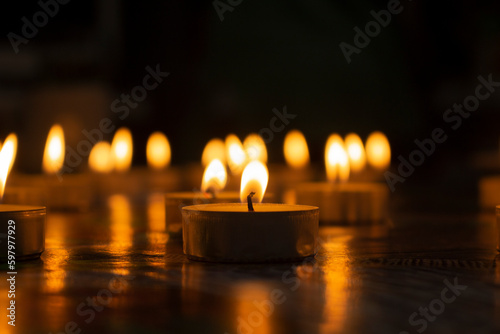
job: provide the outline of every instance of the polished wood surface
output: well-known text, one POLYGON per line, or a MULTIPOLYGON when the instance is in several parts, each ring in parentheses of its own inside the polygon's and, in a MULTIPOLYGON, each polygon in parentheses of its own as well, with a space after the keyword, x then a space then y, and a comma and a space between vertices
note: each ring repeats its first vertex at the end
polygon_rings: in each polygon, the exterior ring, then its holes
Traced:
MULTIPOLYGON (((296 263, 258 264, 217 264, 190 261, 182 254, 182 243, 165 233, 161 203, 153 201, 144 209, 135 209, 122 195, 110 198, 108 209, 101 212, 81 213, 49 213, 47 223, 46 250, 40 260, 19 263, 16 285, 16 328, 7 325, 6 312, 8 286, 3 278, 0 293, 1 316, 0 333, 273 333, 491 333, 500 332, 500 262, 496 248, 495 220, 493 215, 399 215, 390 222, 374 226, 344 227, 320 227, 321 246, 316 258, 296 263)), ((7 276, 7 266, 2 266, 3 277, 7 276)))

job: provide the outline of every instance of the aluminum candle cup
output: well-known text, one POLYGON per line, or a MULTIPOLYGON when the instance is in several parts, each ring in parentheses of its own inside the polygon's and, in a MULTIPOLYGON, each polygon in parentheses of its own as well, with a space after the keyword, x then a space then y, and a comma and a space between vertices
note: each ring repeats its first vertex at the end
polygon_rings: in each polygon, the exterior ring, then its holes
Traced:
MULTIPOLYGON (((200 192, 178 192, 165 194, 165 213, 167 232, 173 237, 182 237, 182 213, 181 211, 182 207, 186 206, 202 204, 223 203, 240 203, 240 196, 239 192, 233 191, 222 191, 213 196, 200 192)), ((264 202, 269 202, 274 199, 274 195, 268 192, 264 197, 264 202)))
POLYGON ((46 211, 45 207, 13 205, 8 205, 4 204, 0 206, 0 230, 2 241, 0 244, 0 258, 5 259, 26 260, 39 258, 44 250, 45 242, 45 227, 46 211), (14 255, 14 257, 9 259, 8 255, 14 255), (9 245, 14 246, 9 249, 9 245), (11 253, 7 253, 10 249, 11 253))
POLYGON ((182 208, 183 230, 183 250, 189 259, 214 262, 267 262, 296 261, 316 254, 319 219, 319 211, 317 207, 302 205, 271 204, 263 203, 253 205, 255 211, 249 213, 247 204, 235 203, 225 203, 221 204, 208 204, 189 206, 182 208))
POLYGON ((325 182, 321 183, 306 183, 295 186, 294 195, 289 203, 300 203, 308 205, 313 205, 321 207, 319 221, 324 224, 358 224, 380 222, 388 218, 388 208, 387 210, 389 192, 386 185, 378 183, 347 183, 335 184, 325 182))

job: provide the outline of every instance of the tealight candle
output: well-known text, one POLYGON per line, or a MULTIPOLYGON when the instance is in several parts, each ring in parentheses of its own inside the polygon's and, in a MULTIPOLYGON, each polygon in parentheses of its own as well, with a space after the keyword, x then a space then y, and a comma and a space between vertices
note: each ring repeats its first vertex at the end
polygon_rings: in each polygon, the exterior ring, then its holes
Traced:
MULTIPOLYGON (((387 218, 388 211, 387 209, 389 190, 384 184, 375 182, 348 182, 352 170, 359 173, 364 165, 364 156, 359 138, 352 134, 348 136, 349 148, 345 145, 343 139, 338 135, 334 134, 329 137, 325 150, 325 164, 328 182, 316 182, 302 183, 295 186, 287 193, 286 202, 290 204, 298 203, 317 206, 321 207, 319 221, 325 224, 370 223, 381 221, 387 218)), ((375 133, 375 136, 370 136, 371 140, 367 144, 370 150, 368 161, 378 168, 382 168, 387 165, 390 150, 387 143, 380 138, 381 133, 375 133), (378 156, 382 161, 376 160, 378 156)))
POLYGON ((9 260, 22 260, 38 258, 44 250, 45 242, 45 225, 46 211, 45 207, 0 204, 0 230, 4 239, 0 244, 0 258, 6 258, 9 260))
MULTIPOLYGON (((0 258, 4 258, 14 262, 9 262, 9 270, 14 271, 16 260, 21 260, 34 258, 38 258, 44 250, 45 232, 45 221, 46 211, 44 207, 14 205, 0 204, 0 234, 5 240, 0 241, 0 258)), ((8 175, 13 165, 17 150, 17 138, 14 134, 10 134, 7 138, 0 152, 0 199, 2 199, 8 175)))
POLYGON ((184 207, 182 211, 183 227, 183 249, 188 258, 196 260, 219 262, 262 262, 293 261, 315 255, 317 250, 317 243, 319 208, 311 206, 261 203, 253 204, 252 199, 253 195, 259 203, 264 196, 268 181, 268 170, 261 161, 252 161, 244 169, 241 181, 240 200, 247 199, 247 204, 235 203, 204 204, 184 207))

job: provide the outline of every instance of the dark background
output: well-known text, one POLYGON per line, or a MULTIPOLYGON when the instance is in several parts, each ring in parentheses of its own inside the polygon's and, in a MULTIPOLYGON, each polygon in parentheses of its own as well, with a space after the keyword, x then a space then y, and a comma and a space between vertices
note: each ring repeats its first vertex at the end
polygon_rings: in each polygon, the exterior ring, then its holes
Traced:
MULTIPOLYGON (((353 43, 355 25, 363 29, 373 18, 369 11, 387 9, 387 1, 274 0, 270 1, 243 1, 225 14, 222 22, 211 1, 93 1, 73 0, 59 7, 58 13, 15 53, 7 37, 9 31, 21 35, 23 15, 32 23, 35 12, 42 10, 36 1, 12 1, 4 4, 1 20, 3 38, 0 47, 0 139, 14 131, 21 137, 16 169, 27 172, 39 172, 47 131, 56 121, 65 127, 68 145, 74 147, 83 139, 82 130, 96 128, 103 117, 110 117, 116 126, 128 126, 134 135, 135 165, 145 164, 145 145, 148 135, 157 129, 165 132, 172 144, 173 165, 199 160, 205 143, 212 137, 224 137, 232 131, 241 137, 269 126, 273 108, 281 109, 286 105, 289 113, 298 115, 282 133, 278 133, 268 146, 271 162, 283 162, 281 150, 284 133, 293 128, 301 129, 308 139, 313 161, 322 164, 324 143, 331 132, 358 132, 364 139, 372 130, 382 130, 389 137, 393 151, 393 169, 397 169, 398 155, 408 156, 415 147, 413 140, 427 138, 435 127, 445 127, 442 117, 445 110, 474 92, 479 74, 500 80, 500 4, 496 1, 402 1, 403 13, 392 16, 390 24, 347 64, 339 46, 340 42, 353 43), (154 68, 156 64, 171 75, 130 113, 128 118, 121 120, 109 109, 112 101, 141 83, 148 65, 154 68)), ((475 191, 479 170, 473 167, 477 151, 498 151, 500 92, 496 92, 487 101, 482 101, 479 108, 457 131, 447 130, 449 138, 400 188, 408 188, 440 182, 447 184, 448 193, 475 191)))

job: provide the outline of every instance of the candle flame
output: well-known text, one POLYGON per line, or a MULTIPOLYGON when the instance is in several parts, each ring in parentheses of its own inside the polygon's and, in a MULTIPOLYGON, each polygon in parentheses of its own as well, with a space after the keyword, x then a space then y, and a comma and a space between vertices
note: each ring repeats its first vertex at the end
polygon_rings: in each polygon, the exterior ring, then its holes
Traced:
POLYGON ((252 192, 256 193, 253 197, 254 201, 259 203, 262 202, 267 186, 269 178, 269 174, 266 165, 259 161, 256 160, 249 163, 245 168, 242 174, 241 180, 240 195, 240 199, 243 203, 247 201, 247 196, 252 192))
POLYGON ((89 156, 89 166, 92 171, 100 173, 108 173, 112 171, 114 166, 112 157, 111 152, 111 144, 105 141, 101 141, 96 144, 92 149, 89 156))
POLYGON ((203 175, 202 183, 201 188, 202 192, 206 192, 210 191, 217 192, 221 190, 225 187, 227 180, 227 173, 225 168, 222 162, 218 159, 214 159, 206 168, 203 175))
POLYGON ((246 164, 247 160, 247 156, 242 144, 239 138, 235 134, 231 134, 226 137, 225 143, 227 162, 230 169, 233 174, 240 174, 246 164))
POLYGON ((7 178, 11 170, 14 163, 17 151, 18 140, 16 135, 12 133, 8 135, 0 151, 0 199, 2 199, 4 192, 7 178))
POLYGON ((389 142, 386 136, 381 132, 376 132, 371 133, 367 139, 366 146, 366 151, 368 163, 373 167, 377 169, 386 169, 390 165, 391 155, 391 151, 389 142))
POLYGON ((295 169, 299 169, 303 168, 309 164, 309 152, 306 140, 304 136, 300 131, 296 130, 292 130, 285 135, 284 146, 284 153, 285 159, 288 165, 295 169))
POLYGON ((63 166, 65 157, 65 143, 64 132, 62 128, 58 123, 52 126, 49 132, 46 143, 43 157, 42 170, 47 174, 54 174, 58 173, 63 166))
POLYGON ((215 159, 220 160, 224 165, 226 162, 226 148, 225 144, 223 140, 219 138, 212 138, 206 145, 203 151, 202 156, 202 165, 207 166, 215 159))
POLYGON ((251 161, 258 160, 264 163, 267 163, 268 156, 267 151, 266 145, 262 137, 255 133, 251 133, 245 138, 243 142, 243 146, 249 160, 251 161))
POLYGON ((170 144, 167 137, 163 133, 159 132, 155 132, 150 135, 147 144, 147 159, 148 165, 152 168, 156 170, 161 170, 165 168, 170 164, 171 156, 171 149, 170 144))
POLYGON ((325 163, 327 175, 328 180, 332 182, 337 180, 344 181, 348 180, 350 172, 349 160, 342 138, 337 134, 333 134, 328 138, 325 150, 325 163))
POLYGON ((349 159, 350 167, 351 171, 358 172, 364 169, 366 164, 366 156, 365 151, 362 140, 358 135, 354 133, 349 133, 345 138, 345 145, 349 159))
POLYGON ((133 152, 133 145, 132 136, 129 129, 125 128, 120 128, 115 134, 111 146, 111 152, 115 170, 119 172, 125 172, 129 170, 131 165, 133 152))

